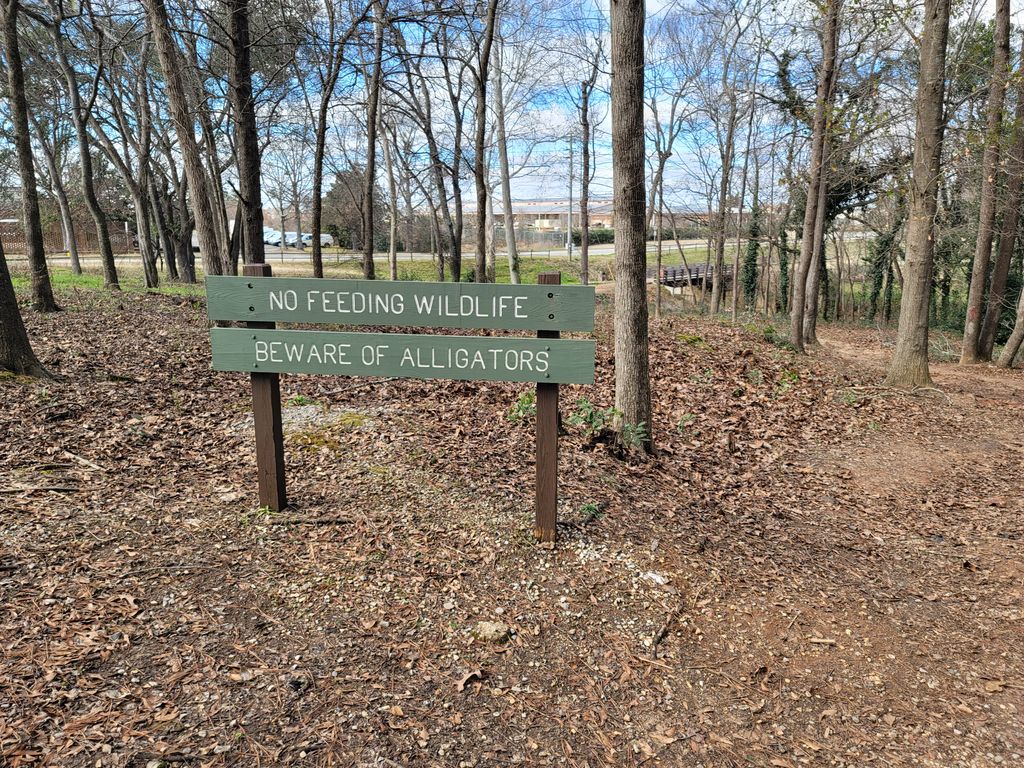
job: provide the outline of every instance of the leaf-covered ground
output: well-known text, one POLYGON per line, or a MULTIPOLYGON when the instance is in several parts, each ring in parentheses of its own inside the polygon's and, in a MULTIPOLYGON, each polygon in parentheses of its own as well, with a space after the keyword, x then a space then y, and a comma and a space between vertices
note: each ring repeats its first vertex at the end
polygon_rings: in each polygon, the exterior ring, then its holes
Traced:
MULTIPOLYGON (((551 549, 532 543, 532 423, 507 418, 524 385, 286 377, 288 474, 294 508, 276 515, 257 510, 247 378, 210 372, 204 307, 189 298, 70 290, 61 294, 66 312, 27 318, 35 346, 63 381, 0 380, 0 764, 80 766, 640 766, 984 766, 1019 763, 1024 753, 1022 490, 1024 376, 986 369, 972 377, 939 365, 938 392, 907 398, 876 388, 884 352, 869 332, 825 330, 825 349, 799 360, 757 330, 674 316, 654 325, 652 355, 657 458, 622 460, 569 425, 561 444, 561 541, 551 549), (504 622, 512 633, 504 643, 474 636, 478 621, 504 622)), ((596 387, 563 387, 562 410, 568 417, 581 396, 604 408, 613 404, 609 317, 601 313, 596 387)))

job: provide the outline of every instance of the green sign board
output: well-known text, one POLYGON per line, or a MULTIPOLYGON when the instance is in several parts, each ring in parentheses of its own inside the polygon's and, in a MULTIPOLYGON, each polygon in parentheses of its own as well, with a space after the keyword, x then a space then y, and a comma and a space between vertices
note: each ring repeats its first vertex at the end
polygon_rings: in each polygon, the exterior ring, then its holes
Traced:
POLYGON ((206 283, 209 318, 214 320, 479 329, 510 329, 560 331, 592 331, 594 326, 595 294, 593 286, 515 285, 270 277, 208 276, 206 283))
POLYGON ((503 337, 450 336, 386 333, 345 333, 325 331, 216 328, 211 331, 214 370, 278 373, 297 373, 441 379, 593 384, 596 345, 594 341, 503 337))

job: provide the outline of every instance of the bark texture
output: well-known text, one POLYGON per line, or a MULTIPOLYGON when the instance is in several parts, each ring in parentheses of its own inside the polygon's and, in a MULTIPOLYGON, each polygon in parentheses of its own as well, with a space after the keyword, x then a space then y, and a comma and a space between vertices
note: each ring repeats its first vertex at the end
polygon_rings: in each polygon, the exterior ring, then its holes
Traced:
POLYGON ((476 241, 475 281, 479 283, 487 282, 487 219, 488 191, 485 155, 486 149, 487 103, 487 84, 498 2, 494 0, 488 2, 483 34, 478 46, 478 55, 475 72, 475 98, 474 172, 477 204, 476 217, 477 230, 476 241))
MULTIPOLYGON (((1002 313, 1010 264, 1014 253, 1021 210, 1021 195, 1024 190, 1024 79, 1019 79, 1017 91, 1017 101, 1014 118, 1012 143, 1007 154, 1007 183, 1003 202, 997 256, 993 266, 986 313, 978 345, 978 355, 981 360, 991 361, 1000 317, 1002 313)), ((1017 77, 1024 77, 1024 64, 1017 77)), ((1024 44, 1022 44, 1021 61, 1024 62, 1024 44)))
POLYGON ((228 27, 231 58, 230 77, 231 104, 235 115, 235 150, 237 159, 239 202, 241 212, 243 259, 245 263, 263 263, 265 259, 260 166, 260 152, 252 85, 251 50, 248 0, 230 0, 228 7, 229 14, 228 27))
POLYGON ((374 246, 374 204, 376 180, 376 151, 378 124, 378 116, 384 30, 383 10, 378 2, 375 13, 374 28, 374 53, 368 85, 367 106, 367 151, 362 209, 363 239, 363 275, 365 279, 375 279, 374 246))
POLYGON ((995 47, 992 76, 986 108, 986 126, 985 147, 982 162, 982 181, 978 232, 968 298, 962 351, 960 365, 972 364, 980 361, 979 347, 983 320, 982 313, 993 239, 998 183, 999 147, 1009 59, 1010 0, 996 0, 995 47))
POLYGON ((25 90, 25 81, 17 23, 19 8, 19 0, 0 0, 0 21, 3 25, 3 40, 6 57, 11 121, 14 129, 14 139, 22 188, 23 223, 27 253, 31 275, 33 306, 37 311, 50 312, 59 309, 54 297, 45 256, 36 179, 29 127, 28 109, 25 90))
POLYGON ((645 173, 644 136, 644 32, 645 8, 643 0, 611 0, 611 82, 613 193, 616 216, 615 265, 615 375, 616 407, 621 414, 620 431, 627 425, 644 425, 647 437, 645 447, 650 451, 651 411, 649 368, 648 307, 646 291, 645 173))
POLYGON ((926 0, 924 11, 924 26, 921 37, 920 70, 916 107, 916 130, 910 200, 903 287, 897 342, 886 380, 886 385, 908 389, 931 384, 928 363, 928 319, 934 251, 934 230, 942 146, 945 124, 943 116, 946 54, 951 0, 926 0))
POLYGON ((223 251, 221 247, 221 238, 217 232, 217 221, 200 150, 195 134, 195 125, 187 97, 182 72, 184 65, 181 54, 173 37, 164 0, 144 0, 165 81, 169 105, 184 166, 204 268, 207 274, 222 274, 224 270, 223 251))
POLYGON ((39 362, 32 349, 18 306, 10 274, 4 253, 2 242, 0 242, 0 370, 10 371, 18 374, 49 378, 49 374, 39 362))
POLYGON ((805 315, 809 275, 817 287, 817 270, 813 270, 816 249, 820 249, 820 243, 823 232, 819 233, 818 224, 824 222, 824 210, 819 217, 819 202, 824 200, 827 192, 826 139, 830 122, 830 107, 835 75, 838 41, 839 16, 841 0, 827 0, 822 37, 823 59, 819 70, 811 144, 811 154, 800 257, 795 269, 790 306, 790 341, 799 352, 805 352, 805 315))

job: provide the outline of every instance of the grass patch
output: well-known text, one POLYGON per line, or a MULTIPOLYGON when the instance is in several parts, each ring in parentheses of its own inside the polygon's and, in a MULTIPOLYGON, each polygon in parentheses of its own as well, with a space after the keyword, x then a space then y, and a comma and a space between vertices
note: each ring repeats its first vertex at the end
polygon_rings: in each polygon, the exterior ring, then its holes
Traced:
MULTIPOLYGON (((119 284, 123 292, 139 293, 154 292, 163 294, 195 297, 205 295, 205 287, 201 282, 191 284, 162 281, 156 289, 146 289, 141 265, 118 265, 119 284)), ((81 275, 74 275, 69 267, 53 266, 49 268, 51 284, 55 292, 78 290, 106 292, 103 274, 98 266, 85 266, 81 275)), ((12 282, 17 292, 28 292, 31 288, 31 277, 26 266, 19 264, 12 267, 12 282)))

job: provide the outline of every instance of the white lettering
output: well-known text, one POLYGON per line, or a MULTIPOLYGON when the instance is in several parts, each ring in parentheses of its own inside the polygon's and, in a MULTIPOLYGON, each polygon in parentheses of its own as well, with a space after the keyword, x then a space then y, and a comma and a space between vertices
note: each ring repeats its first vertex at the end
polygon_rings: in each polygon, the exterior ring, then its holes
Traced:
POLYGON ((255 341, 255 356, 256 362, 266 362, 268 359, 268 346, 266 341, 255 341))

